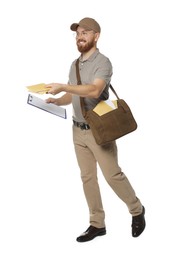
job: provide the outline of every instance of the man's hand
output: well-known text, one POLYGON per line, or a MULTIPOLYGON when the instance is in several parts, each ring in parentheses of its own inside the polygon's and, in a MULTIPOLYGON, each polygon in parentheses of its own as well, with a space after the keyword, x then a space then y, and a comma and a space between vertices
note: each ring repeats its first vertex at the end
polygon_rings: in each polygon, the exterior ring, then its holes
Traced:
POLYGON ((48 89, 47 94, 50 94, 55 95, 65 90, 64 89, 65 84, 55 83, 49 83, 51 84, 47 84, 44 86, 48 89))
POLYGON ((51 97, 45 100, 46 103, 52 103, 56 105, 59 105, 58 102, 59 104, 58 99, 52 98, 51 97))

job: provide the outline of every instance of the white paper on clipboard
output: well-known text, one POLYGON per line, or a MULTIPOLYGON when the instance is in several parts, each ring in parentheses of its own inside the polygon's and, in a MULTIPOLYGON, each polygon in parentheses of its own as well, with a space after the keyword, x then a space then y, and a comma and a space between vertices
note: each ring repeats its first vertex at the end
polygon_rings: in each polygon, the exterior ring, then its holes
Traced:
POLYGON ((50 113, 63 118, 65 119, 67 118, 66 109, 60 106, 58 106, 52 103, 46 103, 46 101, 31 94, 28 94, 27 104, 28 102, 28 104, 36 107, 50 113))

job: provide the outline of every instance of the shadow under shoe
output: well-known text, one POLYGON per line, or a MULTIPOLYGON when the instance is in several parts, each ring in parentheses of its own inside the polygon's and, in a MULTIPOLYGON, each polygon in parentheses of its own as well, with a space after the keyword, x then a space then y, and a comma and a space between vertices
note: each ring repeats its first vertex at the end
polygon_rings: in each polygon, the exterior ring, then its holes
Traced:
POLYGON ((97 228, 93 226, 89 226, 89 228, 76 239, 79 242, 86 242, 91 240, 98 236, 101 236, 106 234, 106 230, 105 226, 104 228, 97 228))
POLYGON ((142 213, 140 215, 134 216, 132 218, 132 236, 134 237, 138 237, 144 230, 146 225, 145 216, 144 217, 145 213, 145 209, 143 205, 142 209, 143 207, 142 213))

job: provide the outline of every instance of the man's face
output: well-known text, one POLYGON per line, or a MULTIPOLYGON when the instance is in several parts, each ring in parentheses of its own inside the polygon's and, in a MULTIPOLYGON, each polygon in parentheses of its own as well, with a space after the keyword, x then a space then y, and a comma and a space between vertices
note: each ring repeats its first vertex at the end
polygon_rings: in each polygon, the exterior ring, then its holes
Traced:
POLYGON ((89 31, 83 28, 79 27, 78 26, 76 33, 76 41, 77 47, 79 51, 79 52, 84 53, 89 51, 89 50, 95 46, 96 42, 95 40, 96 34, 93 30, 89 30, 89 31))

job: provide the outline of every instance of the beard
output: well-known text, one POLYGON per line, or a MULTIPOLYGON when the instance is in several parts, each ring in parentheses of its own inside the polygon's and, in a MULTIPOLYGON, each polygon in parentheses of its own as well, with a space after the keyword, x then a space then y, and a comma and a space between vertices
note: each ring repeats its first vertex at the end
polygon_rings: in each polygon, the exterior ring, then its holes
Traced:
POLYGON ((94 38, 93 40, 89 42, 82 40, 78 40, 77 43, 77 47, 79 52, 83 53, 87 52, 94 47, 95 41, 94 43, 94 38), (80 44, 80 42, 83 43, 84 41, 84 45, 80 44))

